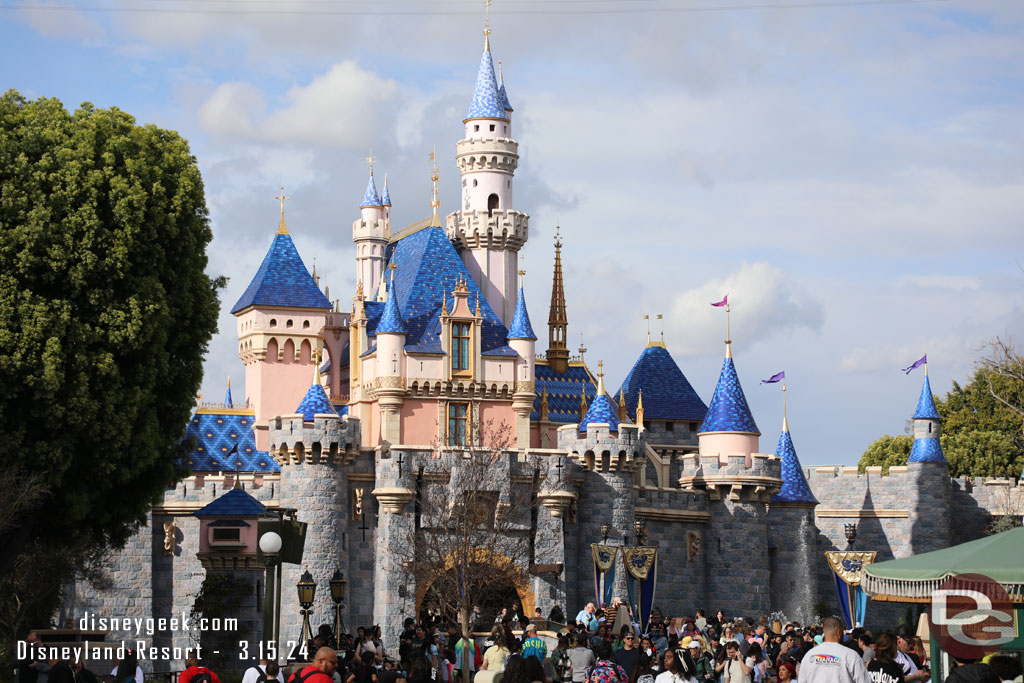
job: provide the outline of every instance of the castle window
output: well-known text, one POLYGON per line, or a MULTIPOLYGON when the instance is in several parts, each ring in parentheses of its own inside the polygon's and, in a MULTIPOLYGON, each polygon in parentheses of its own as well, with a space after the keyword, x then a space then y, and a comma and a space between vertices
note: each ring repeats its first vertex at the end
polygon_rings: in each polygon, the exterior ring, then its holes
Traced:
POLYGON ((669 432, 673 432, 674 430, 674 423, 670 421, 666 421, 665 426, 666 431, 669 432))
POLYGON ((690 422, 689 425, 690 431, 691 433, 696 432, 697 428, 697 423, 695 422, 690 422))
POLYGON ((478 186, 478 182, 475 178, 473 181, 473 187, 477 187, 478 186))
POLYGON ((490 216, 494 210, 499 208, 499 198, 497 194, 490 194, 488 198, 488 215, 490 216))
POLYGON ((450 403, 448 407, 448 444, 451 446, 467 446, 468 421, 468 404, 464 403, 450 403))
POLYGON ((508 134, 508 130, 506 125, 503 125, 503 134, 507 135, 508 134))
POLYGON ((470 323, 453 323, 452 328, 451 361, 451 368, 453 372, 468 371, 470 368, 470 323))
POLYGON ((474 127, 474 132, 479 132, 480 128, 478 124, 475 124, 474 127))
POLYGON ((490 124, 489 128, 491 132, 494 132, 495 130, 495 124, 490 124))
POLYGON ((286 321, 286 328, 292 328, 293 326, 293 321, 289 319, 289 320, 286 321))
POLYGON ((269 327, 273 328, 276 327, 277 323, 276 319, 271 319, 269 322, 269 327))
POLYGON ((306 321, 303 321, 303 328, 306 329, 310 327, 310 324, 308 320, 304 320, 306 321))

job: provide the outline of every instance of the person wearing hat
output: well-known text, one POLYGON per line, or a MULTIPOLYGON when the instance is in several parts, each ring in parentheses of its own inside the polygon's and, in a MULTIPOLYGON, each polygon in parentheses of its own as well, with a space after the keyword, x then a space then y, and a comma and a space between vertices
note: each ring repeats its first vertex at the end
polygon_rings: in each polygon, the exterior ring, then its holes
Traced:
POLYGON ((695 665, 695 671, 692 675, 701 683, 714 681, 716 679, 715 666, 713 657, 710 652, 705 652, 699 639, 694 638, 689 641, 687 649, 695 665))
POLYGON ((522 642, 521 653, 524 658, 532 656, 536 657, 542 665, 547 655, 547 647, 543 640, 537 636, 538 627, 535 624, 529 623, 525 630, 526 639, 522 642))

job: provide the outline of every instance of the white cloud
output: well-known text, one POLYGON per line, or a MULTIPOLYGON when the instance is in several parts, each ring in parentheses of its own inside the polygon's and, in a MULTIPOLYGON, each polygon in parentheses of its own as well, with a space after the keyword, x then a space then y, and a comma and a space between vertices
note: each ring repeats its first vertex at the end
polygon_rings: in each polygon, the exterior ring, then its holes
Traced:
POLYGON ((102 26, 95 20, 76 10, 68 9, 63 5, 36 0, 21 4, 20 14, 36 31, 45 36, 57 38, 73 38, 82 39, 90 43, 102 40, 105 36, 105 32, 102 26))
POLYGON ((399 91, 398 83, 392 79, 384 79, 360 67, 356 61, 350 60, 332 66, 325 74, 316 77, 307 85, 295 85, 285 94, 283 107, 270 111, 259 89, 248 83, 232 82, 221 84, 199 108, 199 121, 205 131, 230 139, 267 143, 293 143, 318 147, 323 146, 365 150, 372 145, 373 140, 384 136, 393 137, 399 91))
POLYGON ((908 285, 926 289, 967 290, 977 290, 981 288, 981 281, 978 277, 968 276, 935 274, 937 275, 904 275, 898 279, 897 284, 902 285, 908 285))

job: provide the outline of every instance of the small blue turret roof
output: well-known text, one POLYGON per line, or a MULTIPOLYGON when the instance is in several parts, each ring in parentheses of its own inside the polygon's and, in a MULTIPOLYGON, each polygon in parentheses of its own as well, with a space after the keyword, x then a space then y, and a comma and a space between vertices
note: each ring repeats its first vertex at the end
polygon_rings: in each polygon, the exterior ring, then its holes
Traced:
POLYGON ((231 391, 230 380, 228 380, 224 402, 226 406, 230 408, 233 404, 232 395, 231 391))
POLYGON ((697 434, 712 432, 732 432, 760 434, 746 400, 731 357, 725 357, 723 364, 721 374, 705 418, 699 429, 697 434))
POLYGON ((318 383, 313 383, 310 387, 306 394, 296 409, 295 413, 302 413, 304 422, 313 422, 315 414, 326 414, 337 413, 330 401, 322 385, 318 383))
POLYGON ((532 327, 526 305, 522 284, 519 289, 517 302, 507 339, 524 339, 536 341, 537 338, 532 327))
POLYGON ((505 108, 505 100, 498 89, 492 58, 489 47, 486 47, 482 55, 472 101, 463 122, 473 119, 482 118, 509 120, 505 108))
POLYGON ((579 426, 580 433, 585 433, 587 425, 597 423, 608 423, 611 432, 617 432, 619 427, 617 407, 606 393, 599 392, 590 405, 584 418, 579 426))
POLYGON ((385 176, 385 180, 383 194, 381 199, 382 203, 382 206, 390 207, 392 206, 387 179, 387 176, 385 176))
POLYGON ((931 389, 928 375, 925 374, 921 393, 915 414, 913 419, 940 419, 931 389))
POLYGON ((381 208, 383 205, 382 201, 378 194, 372 173, 371 172, 363 201, 359 208, 381 208))
POLYGON ((263 515, 266 510, 265 506, 241 488, 233 488, 226 493, 194 513, 195 516, 216 516, 221 517, 230 516, 253 517, 263 515))
POLYGON ((628 415, 635 419, 637 403, 642 389, 644 401, 644 414, 646 419, 701 421, 705 418, 708 409, 664 346, 660 344, 649 344, 641 354, 624 380, 616 399, 624 393, 628 415))
POLYGON ((389 333, 406 335, 406 330, 403 324, 400 310, 399 310, 397 293, 394 289, 392 279, 392 286, 388 287, 387 299, 384 305, 383 313, 376 327, 375 334, 389 333))
POLYGON ((503 81, 503 75, 499 68, 498 87, 498 91, 501 99, 502 105, 506 112, 510 112, 514 111, 507 96, 505 85, 503 81))
POLYGON ((319 288, 302 261, 288 233, 277 233, 260 267, 248 287, 230 311, 236 313, 250 306, 275 306, 301 308, 318 308, 331 309, 331 303, 319 288))
POLYGON ((781 474, 783 483, 780 491, 772 496, 772 502, 810 503, 814 504, 818 503, 808 484, 797 455, 789 430, 785 428, 781 434, 775 454, 781 459, 781 474))
POLYGON ((927 462, 942 463, 947 462, 944 456, 939 438, 918 438, 914 440, 908 462, 927 462))

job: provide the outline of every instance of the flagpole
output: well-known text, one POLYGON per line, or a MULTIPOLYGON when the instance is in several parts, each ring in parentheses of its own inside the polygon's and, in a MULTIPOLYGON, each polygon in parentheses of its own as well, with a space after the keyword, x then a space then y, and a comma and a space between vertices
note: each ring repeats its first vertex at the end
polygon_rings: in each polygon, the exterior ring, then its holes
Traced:
POLYGON ((726 303, 727 325, 727 337, 725 341, 726 345, 726 358, 732 358, 731 347, 731 305, 728 303, 726 303))
POLYGON ((788 433, 789 429, 788 425, 787 408, 786 395, 787 387, 785 382, 782 387, 783 403, 783 431, 788 433))

